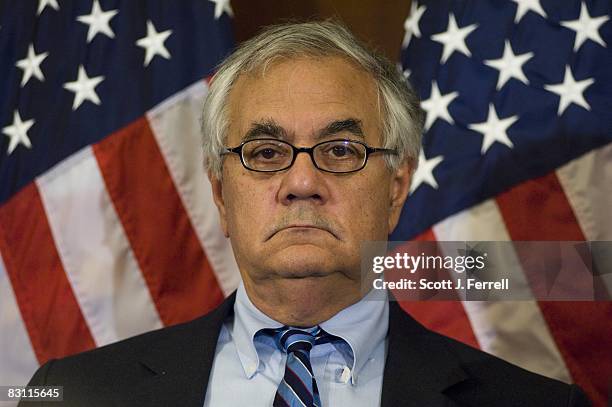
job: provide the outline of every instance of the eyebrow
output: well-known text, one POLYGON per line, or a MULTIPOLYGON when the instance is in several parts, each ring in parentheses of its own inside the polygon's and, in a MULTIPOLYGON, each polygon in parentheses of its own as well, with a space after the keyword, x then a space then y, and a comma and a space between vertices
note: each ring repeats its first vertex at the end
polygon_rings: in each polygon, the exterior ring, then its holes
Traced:
POLYGON ((342 120, 334 121, 330 123, 317 134, 317 139, 335 135, 344 132, 348 132, 357 137, 362 139, 364 138, 363 131, 360 120, 353 118, 349 118, 342 120))
POLYGON ((242 141, 248 141, 254 139, 266 137, 281 139, 287 139, 287 133, 284 128, 272 119, 268 119, 261 122, 253 122, 243 138, 242 141))
MULTIPOLYGON (((260 138, 268 137, 285 140, 288 138, 288 132, 273 119, 268 119, 260 122, 253 122, 243 138, 242 142, 260 138)), ((357 138, 364 139, 362 124, 360 120, 353 118, 346 118, 348 119, 336 120, 329 123, 316 134, 316 140, 318 140, 344 132, 350 133, 357 138)))

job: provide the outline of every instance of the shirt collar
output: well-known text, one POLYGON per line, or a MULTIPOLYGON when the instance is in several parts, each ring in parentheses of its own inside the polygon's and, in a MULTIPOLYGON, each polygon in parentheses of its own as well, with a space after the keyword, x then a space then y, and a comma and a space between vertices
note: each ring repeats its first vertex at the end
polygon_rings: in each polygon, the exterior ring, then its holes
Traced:
POLYGON ((389 307, 387 293, 382 298, 379 293, 372 290, 359 301, 341 311, 328 320, 320 324, 321 328, 329 333, 345 340, 351 348, 354 355, 351 378, 354 385, 362 369, 381 342, 385 340, 388 331, 389 307))
POLYGON ((241 281, 237 290, 234 308, 234 318, 233 325, 229 331, 236 346, 238 355, 246 376, 250 379, 257 371, 259 364, 259 357, 254 342, 255 334, 260 330, 266 328, 279 328, 284 326, 266 315, 253 305, 247 294, 242 281, 241 281))
MULTIPOLYGON (((380 299, 380 293, 376 293, 372 290, 358 302, 344 309, 320 325, 328 333, 339 337, 348 343, 353 353, 352 380, 354 385, 359 373, 369 359, 376 348, 386 337, 388 329, 388 318, 389 308, 386 293, 384 298, 380 299)), ((266 315, 253 305, 247 294, 242 281, 238 287, 234 309, 234 319, 229 331, 236 346, 238 355, 246 376, 250 379, 256 373, 260 363, 254 340, 256 333, 262 329, 269 328, 276 329, 284 325, 266 315)))

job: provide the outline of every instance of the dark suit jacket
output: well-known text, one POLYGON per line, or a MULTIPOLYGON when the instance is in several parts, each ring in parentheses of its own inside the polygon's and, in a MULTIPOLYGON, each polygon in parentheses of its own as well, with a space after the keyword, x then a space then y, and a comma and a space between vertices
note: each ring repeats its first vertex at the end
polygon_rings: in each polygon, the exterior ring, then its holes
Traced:
MULTIPOLYGON (((107 346, 59 360, 52 360, 39 368, 29 385, 64 385, 64 403, 55 402, 44 404, 50 406, 165 406, 202 407, 213 361, 219 332, 226 317, 233 313, 234 294, 219 307, 208 315, 187 323, 151 332, 107 346)), ((381 406, 403 406, 589 406, 588 400, 579 388, 526 371, 502 360, 426 329, 403 311, 395 302, 390 303, 390 316, 388 338, 388 353, 384 373, 381 406)), ((42 405, 22 402, 20 406, 42 405)))

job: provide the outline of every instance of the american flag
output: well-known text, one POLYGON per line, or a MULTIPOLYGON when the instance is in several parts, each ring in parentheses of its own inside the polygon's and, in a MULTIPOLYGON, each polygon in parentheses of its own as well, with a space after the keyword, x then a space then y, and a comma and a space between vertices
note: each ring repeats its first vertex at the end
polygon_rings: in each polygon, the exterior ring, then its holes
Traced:
MULTIPOLYGON (((393 240, 482 241, 530 241, 535 240, 612 241, 612 21, 612 3, 608 0, 577 0, 413 1, 405 26, 402 54, 402 71, 419 92, 426 115, 423 150, 399 227, 392 236, 393 240)), ((533 371, 582 386, 597 405, 604 405, 612 385, 612 307, 610 302, 523 302, 472 302, 404 303, 403 307, 427 325, 533 371)), ((606 264, 601 275, 598 298, 612 298, 612 264, 606 264)))
POLYGON ((115 0, 12 0, 0 4, 0 385, 25 385, 38 366, 53 357, 59 357, 104 345, 142 332, 194 318, 213 308, 237 286, 239 276, 229 243, 222 235, 201 161, 199 117, 209 78, 233 44, 230 22, 232 10, 228 0, 183 0, 180 4, 164 0, 119 1, 115 0))
MULTIPOLYGON (((232 11, 227 0, 142 1, 94 0, 16 0, 0 3, 0 250, 0 384, 24 385, 36 368, 50 358, 71 354, 195 317, 214 307, 237 286, 239 276, 229 243, 220 233, 217 215, 202 168, 198 126, 199 114, 210 74, 232 45, 229 21, 232 11)), ((586 34, 574 52, 575 31, 561 24, 580 18, 580 3, 566 9, 551 2, 538 13, 533 2, 503 2, 413 3, 405 41, 404 66, 412 71, 410 79, 433 108, 420 169, 395 239, 482 240, 536 239, 611 240, 612 220, 605 211, 612 200, 609 160, 610 119, 606 112, 606 61, 612 26, 605 21, 595 28, 604 45, 586 34), (484 61, 501 58, 506 38, 515 54, 534 53, 523 69, 528 85, 513 77, 497 89, 498 72, 484 61), (573 100, 558 114, 560 95, 543 86, 563 83, 566 64, 576 82, 594 78, 583 94, 588 109, 573 100), (514 148, 490 135, 485 153, 482 134, 473 125, 486 122, 490 103, 500 121, 518 115, 506 134, 514 148), (456 49, 433 38, 449 29, 451 10, 458 29, 475 25, 456 49), (568 57, 558 66, 543 55, 555 51, 568 57), (434 78, 442 102, 432 97, 434 78), (579 63, 576 57, 588 53, 588 61, 579 63), (543 41, 556 41, 554 50, 543 41)), ((610 308, 601 304, 564 304, 526 302, 510 304, 454 303, 402 304, 428 325, 538 372, 581 384, 595 400, 601 401, 611 373, 610 308)), ((597 19, 611 11, 605 3, 586 4, 589 15, 597 19)), ((458 39, 455 34, 437 39, 458 39)))

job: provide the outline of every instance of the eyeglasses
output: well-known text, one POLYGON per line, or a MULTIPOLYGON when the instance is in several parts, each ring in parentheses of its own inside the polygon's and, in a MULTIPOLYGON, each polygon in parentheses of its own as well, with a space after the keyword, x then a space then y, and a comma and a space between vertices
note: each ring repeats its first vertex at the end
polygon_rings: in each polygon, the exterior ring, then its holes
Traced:
POLYGON ((294 163, 299 153, 303 152, 309 155, 315 167, 322 171, 333 173, 348 173, 358 171, 365 167, 369 155, 374 153, 397 154, 397 150, 381 148, 373 148, 359 141, 340 139, 321 142, 311 147, 297 147, 287 142, 276 139, 254 139, 243 142, 239 146, 231 148, 225 148, 221 155, 234 153, 239 155, 242 165, 248 170, 260 172, 276 172, 290 168, 294 163))

